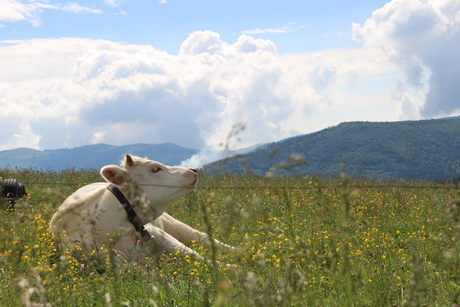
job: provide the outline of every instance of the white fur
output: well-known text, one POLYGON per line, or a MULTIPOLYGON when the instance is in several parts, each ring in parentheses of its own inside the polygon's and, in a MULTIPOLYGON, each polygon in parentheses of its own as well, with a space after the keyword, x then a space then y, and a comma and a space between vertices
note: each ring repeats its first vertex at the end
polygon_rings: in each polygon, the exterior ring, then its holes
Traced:
MULTIPOLYGON (((133 226, 128 220, 126 212, 118 200, 106 187, 111 183, 116 185, 130 202, 152 238, 148 243, 141 245, 142 253, 152 254, 161 252, 174 253, 178 251, 199 257, 198 253, 184 245, 199 241, 210 244, 209 236, 175 219, 164 212, 170 204, 179 199, 196 186, 198 178, 198 172, 191 168, 167 166, 158 162, 133 156, 127 155, 121 167, 113 165, 106 166, 101 169, 101 175, 109 183, 95 183, 82 187, 65 200, 54 215, 50 223, 50 229, 60 236, 61 247, 67 247, 73 249, 77 246, 89 250, 104 248, 113 249, 127 260, 132 261, 139 261, 140 257, 137 234, 133 226)), ((213 244, 217 248, 233 251, 235 248, 213 239, 213 244)))

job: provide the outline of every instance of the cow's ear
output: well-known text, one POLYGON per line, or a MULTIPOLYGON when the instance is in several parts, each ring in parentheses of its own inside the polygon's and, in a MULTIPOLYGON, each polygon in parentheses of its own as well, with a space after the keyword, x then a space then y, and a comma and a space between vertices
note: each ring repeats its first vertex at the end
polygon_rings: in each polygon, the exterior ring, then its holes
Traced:
POLYGON ((115 165, 110 165, 108 166, 104 166, 101 170, 101 174, 104 179, 110 183, 117 185, 121 185, 127 182, 130 178, 128 173, 126 170, 115 165))
POLYGON ((133 167, 134 163, 132 158, 131 155, 127 154, 125 156, 125 164, 124 162, 125 168, 129 168, 133 167))

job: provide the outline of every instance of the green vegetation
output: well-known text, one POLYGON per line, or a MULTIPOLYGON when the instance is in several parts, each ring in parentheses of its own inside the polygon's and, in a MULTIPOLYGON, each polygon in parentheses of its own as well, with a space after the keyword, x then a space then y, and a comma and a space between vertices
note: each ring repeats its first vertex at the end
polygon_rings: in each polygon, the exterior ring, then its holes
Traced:
MULTIPOLYGON (((234 256, 217 252, 216 259, 236 267, 223 267, 177 255, 165 255, 157 260, 148 258, 141 264, 123 263, 115 266, 112 252, 94 251, 101 259, 98 268, 88 264, 83 270, 81 261, 66 251, 56 251, 48 225, 51 216, 62 201, 81 185, 101 180, 96 172, 42 172, 23 170, 0 172, 3 178, 14 178, 26 184, 30 197, 17 203, 15 213, 5 210, 6 204, 0 212, 0 300, 2 306, 326 306, 453 306, 459 304, 460 284, 460 221, 460 195, 456 187, 431 183, 406 181, 392 182, 377 180, 351 180, 344 176, 328 180, 304 177, 203 176, 199 189, 193 191, 167 211, 173 216, 202 231, 211 230, 213 236, 240 249, 234 256)), ((209 260, 213 258, 213 251, 197 246, 191 246, 209 260)))
POLYGON ((436 180, 460 177, 460 161, 459 157, 460 149, 460 118, 447 119, 393 122, 349 122, 314 133, 291 138, 272 144, 265 145, 260 149, 245 155, 239 158, 235 157, 206 166, 209 173, 244 173, 246 170, 241 160, 245 162, 255 174, 264 176, 272 166, 286 161, 291 153, 301 154, 308 160, 308 164, 291 169, 278 169, 277 174, 290 174, 315 175, 320 174, 325 177, 336 176, 340 174, 342 164, 346 166, 347 173, 352 177, 363 176, 372 178, 411 179, 436 180))

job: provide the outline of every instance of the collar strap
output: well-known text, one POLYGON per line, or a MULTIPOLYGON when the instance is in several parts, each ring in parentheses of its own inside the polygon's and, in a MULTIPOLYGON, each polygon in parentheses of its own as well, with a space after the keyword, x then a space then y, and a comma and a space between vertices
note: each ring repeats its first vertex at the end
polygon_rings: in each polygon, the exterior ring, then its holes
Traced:
POLYGON ((121 191, 117 187, 110 183, 107 187, 108 190, 111 191, 121 204, 125 210, 128 216, 128 219, 134 227, 136 231, 140 234, 144 242, 151 240, 151 236, 144 226, 142 222, 136 213, 133 207, 129 202, 121 191))

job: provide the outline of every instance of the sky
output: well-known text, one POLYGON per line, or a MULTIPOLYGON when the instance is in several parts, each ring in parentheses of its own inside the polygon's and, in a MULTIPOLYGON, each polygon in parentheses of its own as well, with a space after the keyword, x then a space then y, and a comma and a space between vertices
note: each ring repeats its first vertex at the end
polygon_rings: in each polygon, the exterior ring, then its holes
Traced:
POLYGON ((170 142, 184 147, 203 150, 202 154, 187 162, 196 166, 206 162, 208 152, 222 148, 238 149, 317 131, 349 121, 392 121, 428 119, 460 115, 460 0, 358 0, 342 1, 318 0, 256 1, 107 0, 63 2, 51 0, 36 1, 0 0, 0 150, 24 147, 42 150, 75 147, 100 143, 116 145, 170 142))

